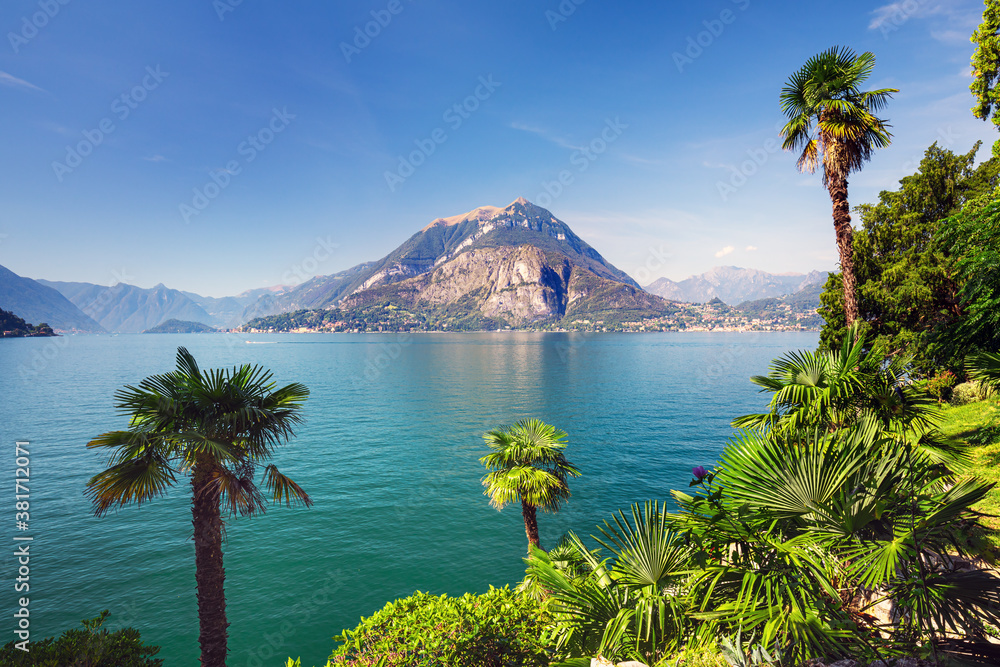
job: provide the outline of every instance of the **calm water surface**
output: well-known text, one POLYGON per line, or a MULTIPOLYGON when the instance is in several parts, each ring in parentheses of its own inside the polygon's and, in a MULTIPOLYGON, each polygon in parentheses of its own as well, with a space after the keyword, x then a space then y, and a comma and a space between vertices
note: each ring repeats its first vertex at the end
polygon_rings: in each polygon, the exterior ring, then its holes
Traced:
MULTIPOLYGON (((13 536, 31 534, 31 639, 56 634, 110 608, 110 624, 136 626, 149 643, 160 645, 168 667, 197 665, 197 616, 187 483, 183 483, 166 497, 97 520, 83 495, 85 481, 103 467, 103 459, 83 446, 93 435, 127 426, 112 406, 113 393, 123 385, 173 368, 176 346, 188 346, 204 368, 251 362, 272 368, 279 383, 302 381, 312 392, 298 436, 278 453, 277 464, 313 496, 314 508, 273 507, 265 516, 229 523, 225 556, 232 665, 282 665, 285 655, 302 656, 304 665, 322 665, 334 646, 331 637, 392 600, 418 590, 454 594, 516 582, 523 574, 524 530, 518 506, 499 513, 488 506, 480 484, 484 431, 527 417, 537 417, 569 432, 568 457, 584 474, 572 482, 573 497, 561 513, 538 517, 543 545, 550 545, 569 529, 588 536, 612 511, 649 498, 668 499, 670 488, 687 488, 692 465, 712 464, 731 433, 730 418, 761 409, 766 400, 747 380, 786 350, 816 347, 817 334, 574 334, 491 333, 398 335, 169 335, 78 336, 0 341, 0 467, 4 538, 2 604, 8 620, 15 604, 13 536), (30 531, 14 531, 14 440, 31 441, 30 531)), ((13 638, 10 619, 1 626, 3 643, 13 638)))

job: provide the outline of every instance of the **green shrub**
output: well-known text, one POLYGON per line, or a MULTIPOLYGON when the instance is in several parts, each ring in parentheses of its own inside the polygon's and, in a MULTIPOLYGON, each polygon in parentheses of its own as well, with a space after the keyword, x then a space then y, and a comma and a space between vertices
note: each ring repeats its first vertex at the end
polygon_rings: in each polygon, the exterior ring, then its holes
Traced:
POLYGON ((966 382, 953 387, 950 402, 954 405, 959 406, 987 399, 996 395, 996 391, 989 386, 978 382, 966 382))
POLYGON ((928 392, 937 398, 939 402, 949 399, 952 393, 953 388, 957 383, 957 379, 954 373, 950 371, 945 371, 927 380, 925 387, 928 392))
POLYGON ((16 667, 160 667, 164 660, 151 657, 159 653, 160 647, 143 645, 138 631, 132 628, 125 628, 112 632, 101 627, 110 613, 105 609, 97 618, 82 621, 83 629, 70 629, 57 638, 47 638, 29 643, 29 653, 15 647, 15 640, 0 648, 0 665, 16 667))
POLYGON ((952 405, 960 406, 975 402, 980 400, 980 392, 976 383, 970 382, 965 382, 953 388, 950 401, 952 405))
POLYGON ((380 611, 365 619, 353 630, 348 630, 334 639, 345 642, 330 655, 330 665, 360 667, 476 666, 481 667, 543 667, 548 665, 548 656, 543 638, 546 615, 539 603, 506 587, 498 589, 491 587, 489 592, 482 595, 466 594, 460 597, 436 596, 420 592, 388 604, 380 611))

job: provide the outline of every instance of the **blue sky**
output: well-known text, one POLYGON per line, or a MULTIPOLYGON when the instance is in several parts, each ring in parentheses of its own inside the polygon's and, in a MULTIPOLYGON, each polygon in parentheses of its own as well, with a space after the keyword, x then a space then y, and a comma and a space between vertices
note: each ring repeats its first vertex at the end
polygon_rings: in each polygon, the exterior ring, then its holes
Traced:
POLYGON ((986 156, 996 132, 969 113, 969 35, 981 18, 981 2, 910 0, 892 5, 731 0, 679 3, 535 0, 493 3, 422 0, 323 1, 177 0, 167 3, 65 0, 6 0, 0 18, 0 117, 3 126, 0 171, 0 264, 32 278, 173 287, 215 296, 327 274, 382 256, 433 219, 488 205, 505 205, 520 195, 547 207, 616 265, 645 284, 662 275, 677 280, 724 263, 781 272, 834 269, 836 258, 829 201, 818 176, 797 173, 794 156, 775 150, 781 85, 809 56, 837 44, 875 53, 879 62, 870 86, 901 89, 884 114, 893 125, 894 142, 849 182, 852 205, 870 201, 910 172, 933 140, 963 153, 981 138, 986 156))

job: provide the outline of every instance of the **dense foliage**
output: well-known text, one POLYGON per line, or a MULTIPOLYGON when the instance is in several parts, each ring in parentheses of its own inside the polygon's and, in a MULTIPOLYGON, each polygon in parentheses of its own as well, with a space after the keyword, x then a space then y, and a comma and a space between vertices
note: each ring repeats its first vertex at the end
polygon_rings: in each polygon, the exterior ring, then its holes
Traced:
POLYGON ((389 603, 380 611, 365 619, 353 630, 347 630, 335 639, 344 643, 334 651, 328 664, 356 667, 466 667, 473 665, 484 667, 543 667, 549 664, 543 636, 547 619, 544 609, 538 602, 505 588, 492 588, 483 595, 466 594, 460 597, 439 596, 418 592, 411 596, 389 603))
MULTIPOLYGON (((854 235, 854 252, 859 308, 859 320, 874 342, 883 345, 888 352, 910 355, 916 372, 929 376, 941 368, 961 373, 964 356, 975 348, 970 341, 982 342, 983 320, 962 326, 962 338, 955 338, 956 327, 967 320, 969 297, 965 287, 973 275, 979 278, 981 286, 998 277, 989 271, 1000 241, 996 234, 975 234, 975 246, 967 240, 982 216, 978 212, 989 202, 1000 172, 1000 160, 991 159, 975 167, 978 144, 966 154, 956 154, 935 144, 928 148, 916 174, 901 179, 899 190, 880 192, 878 203, 858 206, 862 227, 854 235)), ((846 319, 843 309, 839 274, 831 274, 822 296, 820 312, 826 322, 821 335, 822 346, 832 349, 838 347, 846 333, 846 319)))
POLYGON ((976 99, 976 103, 972 110, 974 115, 982 120, 991 119, 994 124, 1000 127, 1000 118, 996 115, 1000 105, 1000 93, 997 89, 1000 77, 1000 0, 985 0, 985 8, 981 23, 970 39, 976 46, 971 62, 973 73, 973 82, 969 87, 976 99))
POLYGON ((197 322, 174 319, 169 319, 153 327, 142 332, 147 334, 168 333, 209 333, 217 331, 217 330, 207 325, 197 322))
POLYGON ((797 665, 810 658, 862 657, 870 660, 935 651, 933 642, 947 632, 966 637, 995 632, 1000 623, 1000 578, 988 571, 964 568, 960 556, 976 557, 987 547, 978 537, 979 516, 972 508, 992 487, 964 473, 962 453, 935 447, 935 400, 909 381, 906 367, 865 351, 871 347, 860 335, 835 353, 794 353, 776 361, 771 375, 757 380, 774 394, 771 413, 743 418, 745 428, 727 445, 714 472, 695 467, 692 494, 673 492, 679 510, 671 512, 653 500, 607 520, 595 538, 608 555, 590 549, 576 536, 569 537, 570 554, 532 550, 524 588, 550 597, 556 656, 572 665, 586 665, 595 654, 616 660, 634 659, 652 665, 679 650, 713 643, 719 638, 751 655, 769 655, 780 665, 797 665))
POLYGON ((76 665, 90 667, 160 667, 164 661, 154 657, 159 651, 159 647, 144 645, 138 631, 132 628, 123 628, 113 632, 101 627, 110 613, 104 610, 97 618, 82 621, 83 629, 69 629, 57 638, 48 638, 31 642, 29 653, 16 649, 14 640, 0 648, 0 664, 15 667, 60 667, 76 665))
POLYGON ((18 316, 11 312, 0 309, 0 337, 50 336, 56 335, 47 323, 42 323, 36 326, 28 323, 18 316))
POLYGON ((983 208, 968 206, 960 213, 945 221, 938 236, 940 243, 949 249, 955 281, 961 286, 958 293, 961 316, 946 323, 930 341, 930 350, 940 358, 962 358, 974 352, 995 352, 1000 350, 1000 198, 995 198, 983 208))

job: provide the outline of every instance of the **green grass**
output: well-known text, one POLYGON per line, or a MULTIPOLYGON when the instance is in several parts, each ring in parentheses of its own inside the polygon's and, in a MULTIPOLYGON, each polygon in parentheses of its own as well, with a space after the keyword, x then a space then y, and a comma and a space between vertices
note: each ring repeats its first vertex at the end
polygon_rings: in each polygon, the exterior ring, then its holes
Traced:
POLYGON ((982 522, 990 529, 987 537, 995 552, 1000 553, 1000 398, 993 398, 960 406, 947 406, 943 409, 940 429, 945 435, 954 440, 968 445, 972 464, 969 472, 983 480, 997 484, 983 501, 974 508, 988 515, 982 522))

